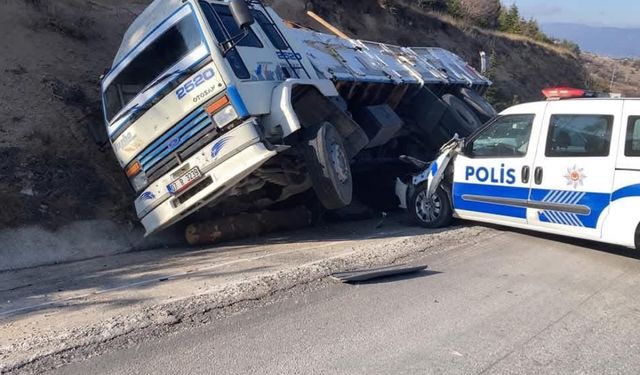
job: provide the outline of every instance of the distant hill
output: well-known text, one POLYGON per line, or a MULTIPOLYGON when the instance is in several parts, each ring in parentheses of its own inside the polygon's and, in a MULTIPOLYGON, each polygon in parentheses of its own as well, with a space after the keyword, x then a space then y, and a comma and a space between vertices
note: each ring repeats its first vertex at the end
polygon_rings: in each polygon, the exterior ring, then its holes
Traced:
POLYGON ((615 58, 630 57, 640 57, 640 32, 640 28, 621 28, 589 26, 580 24, 564 23, 548 23, 540 25, 544 32, 554 38, 570 40, 578 44, 583 51, 590 52, 615 58))

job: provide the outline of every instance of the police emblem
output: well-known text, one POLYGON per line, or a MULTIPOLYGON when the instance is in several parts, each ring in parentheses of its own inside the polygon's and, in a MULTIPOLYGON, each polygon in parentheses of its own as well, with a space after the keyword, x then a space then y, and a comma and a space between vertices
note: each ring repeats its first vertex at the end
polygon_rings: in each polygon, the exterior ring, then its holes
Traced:
POLYGON ((579 168, 575 165, 571 168, 567 168, 567 174, 564 176, 567 180, 567 185, 572 185, 575 190, 580 186, 584 186, 584 181, 587 177, 584 172, 584 168, 579 168))

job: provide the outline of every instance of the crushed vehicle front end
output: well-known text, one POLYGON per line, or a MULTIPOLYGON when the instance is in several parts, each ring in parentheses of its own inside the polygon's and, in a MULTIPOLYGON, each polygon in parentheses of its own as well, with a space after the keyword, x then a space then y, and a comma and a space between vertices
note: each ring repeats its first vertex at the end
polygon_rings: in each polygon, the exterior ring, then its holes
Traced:
POLYGON ((221 69, 221 52, 216 41, 205 31, 206 21, 195 3, 176 0, 154 2, 139 16, 126 33, 111 70, 102 78, 103 109, 108 132, 116 156, 137 195, 135 202, 136 212, 149 235, 171 225, 218 198, 276 154, 263 141, 257 117, 250 114, 236 88, 221 69))

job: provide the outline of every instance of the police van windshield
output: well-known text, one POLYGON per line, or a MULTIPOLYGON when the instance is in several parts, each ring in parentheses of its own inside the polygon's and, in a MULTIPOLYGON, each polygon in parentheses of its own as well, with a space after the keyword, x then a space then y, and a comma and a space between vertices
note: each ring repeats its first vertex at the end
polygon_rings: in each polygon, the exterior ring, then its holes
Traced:
POLYGON ((533 114, 520 114, 518 115, 507 115, 498 117, 474 137, 468 147, 469 152, 471 157, 521 157, 527 154, 534 116, 533 114))
POLYGON ((106 116, 108 121, 113 120, 116 115, 157 78, 162 76, 183 59, 192 51, 204 44, 195 18, 190 12, 170 27, 149 44, 130 61, 126 65, 104 90, 104 100, 106 116))

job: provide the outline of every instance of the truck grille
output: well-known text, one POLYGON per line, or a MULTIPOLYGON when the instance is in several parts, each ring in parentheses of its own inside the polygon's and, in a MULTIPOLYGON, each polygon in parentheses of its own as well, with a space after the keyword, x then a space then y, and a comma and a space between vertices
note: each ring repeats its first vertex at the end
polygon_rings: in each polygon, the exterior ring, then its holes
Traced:
POLYGON ((200 108, 186 117, 149 146, 139 155, 138 159, 142 168, 145 172, 150 183, 154 181, 178 165, 181 161, 193 155, 201 146, 213 140, 216 135, 216 129, 208 115, 204 110, 200 108))

